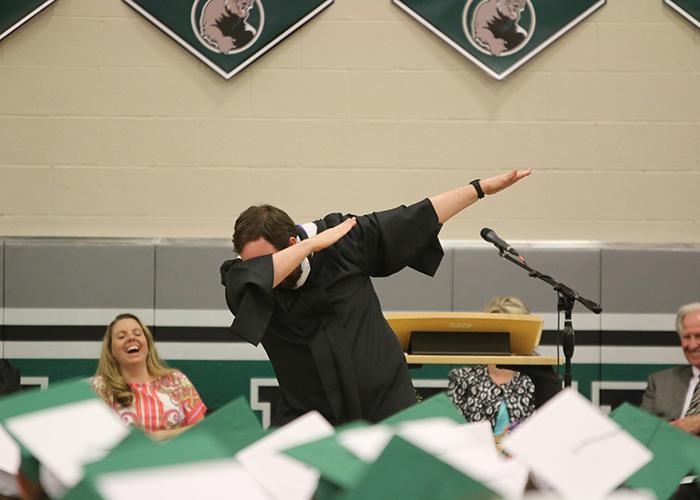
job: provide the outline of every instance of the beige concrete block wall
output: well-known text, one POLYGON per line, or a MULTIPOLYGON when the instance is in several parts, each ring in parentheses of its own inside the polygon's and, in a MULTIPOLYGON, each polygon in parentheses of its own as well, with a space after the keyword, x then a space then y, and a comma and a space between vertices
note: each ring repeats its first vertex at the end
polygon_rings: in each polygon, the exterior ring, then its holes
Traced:
POLYGON ((503 82, 493 80, 386 0, 341 0, 238 76, 226 82, 119 0, 60 0, 0 43, 0 236, 95 236, 230 237, 234 217, 251 203, 277 203, 302 222, 334 210, 360 213, 415 200, 512 167, 534 167, 535 174, 516 188, 478 203, 444 227, 444 239, 478 239, 479 228, 488 225, 510 240, 590 240, 635 242, 700 243, 700 32, 659 0, 613 0, 503 82))

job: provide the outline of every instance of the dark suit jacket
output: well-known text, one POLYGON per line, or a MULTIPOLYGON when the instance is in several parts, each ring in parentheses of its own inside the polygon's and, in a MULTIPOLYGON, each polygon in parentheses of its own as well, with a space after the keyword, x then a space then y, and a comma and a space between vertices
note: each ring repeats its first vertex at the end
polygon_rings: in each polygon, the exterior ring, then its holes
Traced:
POLYGON ((647 388, 642 401, 641 408, 662 418, 668 420, 678 419, 681 415, 688 389, 689 384, 692 377, 692 369, 690 365, 676 367, 654 373, 648 377, 647 388))

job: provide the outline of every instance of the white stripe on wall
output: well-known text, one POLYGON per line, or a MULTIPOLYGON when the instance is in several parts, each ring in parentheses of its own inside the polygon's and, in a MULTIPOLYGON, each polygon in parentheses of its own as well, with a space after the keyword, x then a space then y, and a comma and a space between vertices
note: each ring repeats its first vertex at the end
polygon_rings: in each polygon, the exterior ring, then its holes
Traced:
POLYGON ((676 313, 666 314, 633 314, 635 313, 615 314, 602 314, 601 330, 625 330, 648 331, 675 331, 676 325, 676 313))
MULTIPOLYGON (((597 315, 592 313, 572 313, 572 324, 575 330, 601 330, 601 315, 597 315)), ((544 330, 556 330, 558 325, 556 313, 533 313, 544 320, 544 330)), ((561 318, 560 325, 563 329, 564 317, 562 313, 561 318)))
MULTIPOLYGON (((575 346, 573 364, 637 364, 641 365, 658 364, 687 364, 680 347, 606 347, 602 349, 597 346, 575 346)), ((269 359, 261 346, 253 346, 249 344, 232 342, 200 343, 162 342, 158 344, 158 352, 165 360, 206 360, 265 361, 269 359)), ((40 341, 5 341, 5 354, 8 359, 98 359, 102 342, 84 342, 72 341, 62 342, 40 341)), ((556 346, 541 346, 537 349, 540 355, 556 357, 556 346)), ((560 350, 560 355, 563 364, 563 354, 560 350)))
POLYGON ((80 341, 62 342, 38 341, 5 341, 5 356, 10 359, 97 359, 100 353, 101 345, 100 341, 84 342, 80 341))
POLYGON ((230 327, 234 317, 230 311, 226 310, 185 310, 163 309, 155 309, 155 320, 153 324, 157 326, 172 327, 230 327))
MULTIPOLYGON (((594 364, 599 364, 601 359, 600 346, 575 346, 574 351, 573 363, 594 364)), ((537 353, 542 356, 557 357, 557 346, 537 346, 537 353)), ((564 364, 564 354, 560 347, 559 352, 559 356, 561 360, 561 364, 564 364)))
MULTIPOLYGON (((225 360, 248 361, 265 361, 269 359, 261 346, 254 346, 244 343, 198 343, 160 342, 158 346, 158 351, 161 357, 167 360, 225 360)), ((76 341, 64 342, 36 341, 5 341, 5 356, 9 359, 98 359, 102 343, 98 341, 88 342, 80 342, 76 341)))
POLYGON ((137 316, 146 324, 153 325, 154 309, 132 309, 122 308, 118 309, 86 308, 5 308, 5 325, 44 325, 67 326, 102 325, 106 327, 117 315, 128 312, 137 316))
POLYGON ((603 349, 601 355, 601 363, 605 364, 609 363, 638 365, 651 364, 688 364, 679 345, 678 347, 672 346, 640 346, 632 347, 608 346, 603 349))
MULTIPOLYGON (((54 325, 58 326, 85 325, 106 325, 117 315, 124 312, 130 312, 138 316, 148 325, 175 327, 230 327, 234 317, 228 310, 222 309, 99 309, 84 308, 80 309, 64 308, 4 308, 4 325, 54 325)), ((619 313, 604 313, 600 315, 582 312, 573 314, 573 325, 576 330, 594 330, 675 331, 675 313, 661 314, 619 313)), ((545 330, 555 330, 557 326, 557 313, 533 313, 543 318, 545 330)))

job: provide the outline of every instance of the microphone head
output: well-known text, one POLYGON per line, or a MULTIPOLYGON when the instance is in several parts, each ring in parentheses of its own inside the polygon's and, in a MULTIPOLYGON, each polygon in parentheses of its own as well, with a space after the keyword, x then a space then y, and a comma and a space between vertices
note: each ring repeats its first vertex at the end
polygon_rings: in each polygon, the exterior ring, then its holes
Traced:
POLYGON ((489 228, 485 227, 480 231, 480 233, 481 237, 486 240, 488 241, 487 238, 489 234, 493 233, 493 230, 489 228))

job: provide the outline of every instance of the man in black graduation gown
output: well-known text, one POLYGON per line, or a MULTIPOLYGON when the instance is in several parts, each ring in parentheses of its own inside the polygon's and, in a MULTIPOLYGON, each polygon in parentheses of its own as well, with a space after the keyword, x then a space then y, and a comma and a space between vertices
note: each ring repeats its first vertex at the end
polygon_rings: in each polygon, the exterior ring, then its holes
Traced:
POLYGON ((399 342, 384 317, 370 277, 390 276, 407 266, 431 276, 437 271, 443 252, 437 237, 443 223, 485 195, 495 194, 530 174, 530 170, 515 171, 470 183, 411 205, 357 217, 334 213, 305 226, 295 226, 284 211, 268 205, 250 207, 235 220, 234 247, 240 258, 222 263, 221 275, 229 308, 235 316, 231 330, 252 344, 262 343, 274 368, 281 389, 281 402, 272 424, 281 425, 311 410, 317 410, 334 425, 358 419, 377 422, 415 403, 416 397, 399 342))

